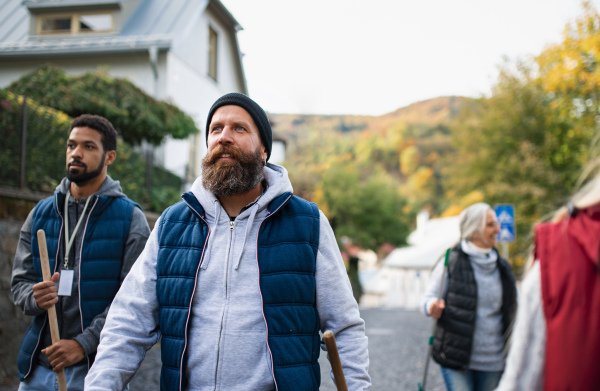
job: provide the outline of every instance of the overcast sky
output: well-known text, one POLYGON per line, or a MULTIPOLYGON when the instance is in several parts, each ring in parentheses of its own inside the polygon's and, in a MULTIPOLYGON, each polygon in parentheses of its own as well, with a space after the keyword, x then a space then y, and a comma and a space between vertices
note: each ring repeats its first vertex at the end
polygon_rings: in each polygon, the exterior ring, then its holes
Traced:
MULTIPOLYGON (((505 56, 511 60, 539 54, 547 44, 560 42, 565 24, 583 12, 579 0, 221 0, 244 29, 238 33, 249 94, 268 111, 274 113, 360 114, 381 115, 418 101, 444 95, 459 95, 475 97, 488 94, 497 77, 497 70, 505 56)), ((600 0, 593 0, 593 4, 598 8, 600 0)))

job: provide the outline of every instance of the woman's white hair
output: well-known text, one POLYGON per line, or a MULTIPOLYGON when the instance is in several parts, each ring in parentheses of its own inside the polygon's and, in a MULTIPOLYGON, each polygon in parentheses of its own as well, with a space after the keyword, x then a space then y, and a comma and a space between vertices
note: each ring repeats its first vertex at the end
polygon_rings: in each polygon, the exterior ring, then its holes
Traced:
POLYGON ((478 232, 482 234, 485 228, 487 216, 487 211, 492 209, 488 204, 481 202, 472 205, 465 209, 459 216, 459 224, 461 235, 461 239, 471 240, 474 233, 478 232))

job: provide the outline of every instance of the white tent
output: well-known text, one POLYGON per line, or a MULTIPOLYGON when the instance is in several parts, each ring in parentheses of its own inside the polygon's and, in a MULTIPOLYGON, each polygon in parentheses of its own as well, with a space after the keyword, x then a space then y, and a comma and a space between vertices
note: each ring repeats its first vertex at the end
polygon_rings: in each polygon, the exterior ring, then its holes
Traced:
POLYGON ((434 219, 430 220, 427 212, 421 212, 417 218, 417 229, 409 235, 407 241, 410 245, 393 250, 383 261, 383 265, 380 271, 379 281, 385 281, 386 294, 381 298, 381 304, 389 307, 417 308, 427 286, 431 269, 438 259, 444 254, 445 250, 459 241, 460 235, 458 216, 434 219))

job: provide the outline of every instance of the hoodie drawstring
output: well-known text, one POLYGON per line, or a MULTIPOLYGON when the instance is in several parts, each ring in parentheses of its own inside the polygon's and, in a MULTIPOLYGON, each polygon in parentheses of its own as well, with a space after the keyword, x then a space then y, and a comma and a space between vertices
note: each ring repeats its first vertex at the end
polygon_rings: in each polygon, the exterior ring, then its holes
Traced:
POLYGON ((217 199, 214 200, 215 214, 215 222, 213 226, 212 231, 210 234, 209 239, 206 250, 204 254, 203 260, 201 268, 205 270, 207 268, 210 257, 210 253, 212 249, 212 244, 216 236, 217 230, 218 225, 220 217, 221 209, 217 199))
POLYGON ((240 253, 235 264, 235 270, 238 270, 241 260, 245 247, 247 238, 250 230, 252 228, 253 222, 254 220, 259 207, 258 203, 256 203, 256 204, 252 206, 250 216, 249 216, 244 235, 244 239, 240 253))

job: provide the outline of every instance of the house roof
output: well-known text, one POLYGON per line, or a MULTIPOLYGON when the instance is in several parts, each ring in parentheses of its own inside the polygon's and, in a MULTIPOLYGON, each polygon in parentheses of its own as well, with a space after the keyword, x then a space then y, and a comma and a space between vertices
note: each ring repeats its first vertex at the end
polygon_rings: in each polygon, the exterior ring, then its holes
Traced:
POLYGON ((384 266, 391 268, 416 269, 430 269, 445 251, 448 248, 459 241, 460 237, 459 223, 458 216, 434 219, 425 221, 414 231, 409 236, 407 240, 410 246, 394 249, 383 261, 384 266))
POLYGON ((23 5, 32 11, 47 10, 53 10, 65 7, 113 7, 118 6, 123 0, 25 0, 22 1, 23 5))
POLYGON ((99 7, 120 7, 121 1, 111 0, 93 0, 89 1, 75 0, 7 0, 0 2, 0 51, 0 57, 24 57, 48 54, 57 55, 79 53, 100 53, 145 50, 153 46, 162 49, 170 48, 178 32, 185 28, 188 23, 192 23, 192 16, 199 7, 205 8, 209 6, 216 10, 221 18, 236 31, 241 29, 240 25, 219 0, 184 0, 178 1, 142 0, 126 19, 119 32, 100 35, 80 36, 56 36, 46 37, 30 36, 29 31, 30 12, 55 10, 60 7, 88 7, 92 5, 99 7))
POLYGON ((15 57, 22 55, 26 56, 51 54, 56 55, 64 54, 124 52, 128 51, 145 50, 151 47, 156 47, 160 49, 165 49, 171 47, 172 35, 168 34, 156 34, 152 35, 128 36, 117 36, 95 37, 83 38, 75 40, 66 38, 62 39, 42 40, 30 40, 18 42, 6 42, 0 43, 0 57, 4 57, 8 56, 15 57))

